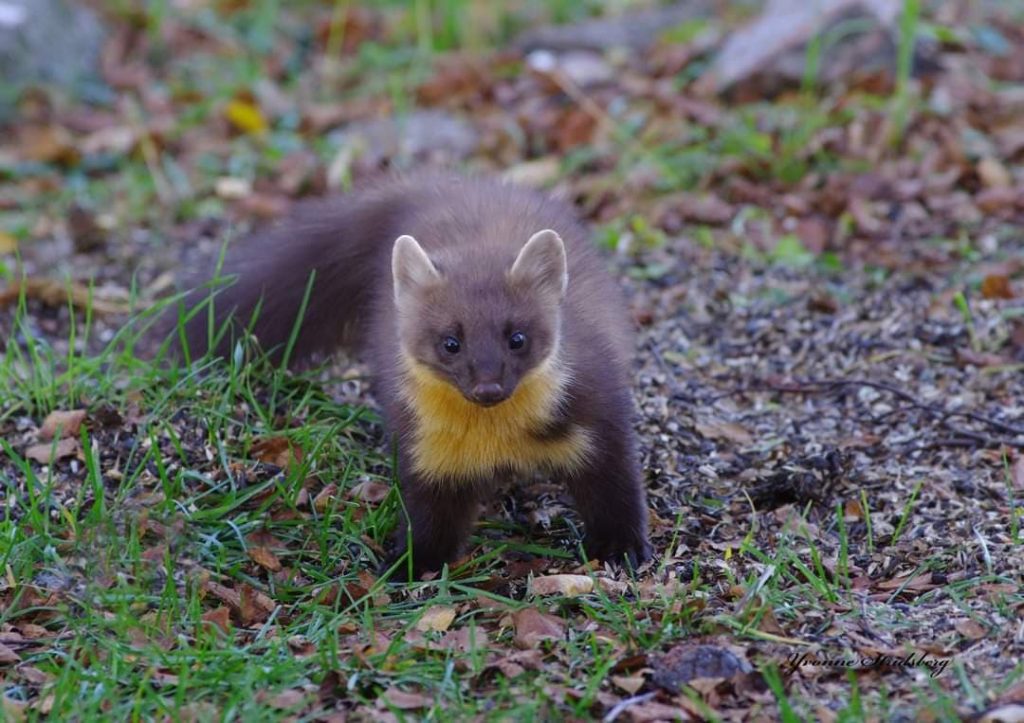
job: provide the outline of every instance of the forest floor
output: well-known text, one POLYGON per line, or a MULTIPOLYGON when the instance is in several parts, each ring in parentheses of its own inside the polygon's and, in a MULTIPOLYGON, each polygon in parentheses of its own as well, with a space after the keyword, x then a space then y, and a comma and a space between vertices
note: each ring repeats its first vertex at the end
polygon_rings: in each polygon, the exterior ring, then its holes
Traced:
POLYGON ((1024 6, 946 1, 894 25, 890 62, 837 65, 840 51, 812 39, 795 74, 771 63, 716 87, 721 48, 751 14, 743 9, 631 16, 588 26, 583 3, 516 3, 486 12, 473 3, 355 5, 224 1, 146 4, 146 13, 106 2, 102 79, 75 96, 29 88, 0 126, 0 681, 4 718, 220 720, 582 719, 629 720, 1023 720, 1024 694, 1024 6), (465 558, 432 580, 397 585, 375 577, 401 509, 388 448, 361 366, 344 360, 305 373, 209 360, 184 368, 144 359, 140 336, 181 273, 214 264, 224 242, 285 215, 298 198, 343 190, 385 170, 429 164, 501 173, 574 202, 627 291, 638 332, 635 391, 656 558, 634 576, 581 560, 581 529, 564 490, 541 479, 510 488, 488 504, 465 558))

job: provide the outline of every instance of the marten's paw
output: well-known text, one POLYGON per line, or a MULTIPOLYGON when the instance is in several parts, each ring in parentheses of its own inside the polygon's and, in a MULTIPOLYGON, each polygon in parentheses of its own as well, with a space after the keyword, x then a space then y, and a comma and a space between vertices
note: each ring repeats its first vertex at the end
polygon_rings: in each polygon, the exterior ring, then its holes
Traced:
POLYGON ((644 533, 630 533, 620 532, 612 535, 595 535, 585 540, 585 547, 588 557, 622 566, 634 571, 653 557, 653 549, 644 533))

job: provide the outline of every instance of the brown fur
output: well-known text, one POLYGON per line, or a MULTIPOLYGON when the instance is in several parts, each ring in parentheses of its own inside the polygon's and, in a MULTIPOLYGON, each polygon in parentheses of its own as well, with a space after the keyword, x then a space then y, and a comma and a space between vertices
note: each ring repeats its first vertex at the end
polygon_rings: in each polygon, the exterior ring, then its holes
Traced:
MULTIPOLYGON (((248 240, 228 255, 227 273, 238 275, 238 282, 218 295, 215 308, 218 322, 233 316, 246 322, 262 298, 263 304, 253 331, 263 346, 280 356, 299 309, 311 270, 317 275, 291 361, 300 362, 349 342, 366 355, 375 376, 374 390, 399 449, 399 474, 411 532, 415 572, 433 570, 457 557, 473 523, 479 499, 502 473, 526 471, 507 451, 526 444, 531 467, 558 474, 568 484, 586 526, 588 555, 637 565, 649 557, 644 493, 636 454, 629 386, 632 347, 623 297, 570 209, 539 194, 486 178, 421 175, 390 181, 378 187, 301 207, 288 222, 248 240), (478 426, 520 436, 487 450, 486 465, 431 463, 420 421, 428 413, 457 414, 480 419, 462 431, 466 444, 446 444, 443 450, 481 450, 487 439, 470 439, 478 426), (552 280, 509 273, 528 239, 542 229, 554 229, 563 241, 569 281, 563 299, 552 280), (396 305, 391 266, 394 240, 405 233, 415 238, 444 282, 418 284, 396 305), (481 381, 500 385, 507 400, 489 407, 464 407, 481 381), (459 336, 464 347, 456 356, 447 355, 441 342, 445 335, 459 336), (528 344, 510 352, 507 340, 512 331, 524 331, 528 344), (579 458, 560 464, 567 443, 579 458), (423 409, 423 404, 443 405, 445 409, 423 409)), ((186 333, 193 355, 205 351, 207 335, 205 311, 187 324, 186 333)), ((214 350, 224 355, 232 346, 227 338, 214 350)), ((404 548, 405 528, 396 537, 404 548)), ((544 275, 548 256, 538 265, 544 275)))

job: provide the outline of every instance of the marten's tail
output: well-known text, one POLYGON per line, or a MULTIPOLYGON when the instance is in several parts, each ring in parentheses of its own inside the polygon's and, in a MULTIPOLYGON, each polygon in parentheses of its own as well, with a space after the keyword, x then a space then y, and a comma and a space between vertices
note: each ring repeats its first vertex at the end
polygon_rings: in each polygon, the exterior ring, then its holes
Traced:
POLYGON ((160 334, 169 338, 173 354, 195 360, 209 351, 227 357, 242 334, 251 333, 273 361, 295 365, 332 352, 343 344, 357 343, 375 287, 386 282, 391 242, 397 237, 404 204, 394 194, 378 190, 300 204, 286 221, 232 244, 216 277, 194 285, 180 302, 170 307, 158 327, 160 334))

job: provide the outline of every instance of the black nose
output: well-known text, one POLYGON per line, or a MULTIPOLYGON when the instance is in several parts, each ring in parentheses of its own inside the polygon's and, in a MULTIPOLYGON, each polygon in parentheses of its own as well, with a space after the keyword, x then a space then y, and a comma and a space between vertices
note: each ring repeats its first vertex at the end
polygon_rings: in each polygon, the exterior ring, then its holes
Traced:
POLYGON ((475 401, 481 404, 490 405, 503 401, 506 397, 505 391, 502 385, 496 382, 477 383, 472 390, 472 396, 475 401))

